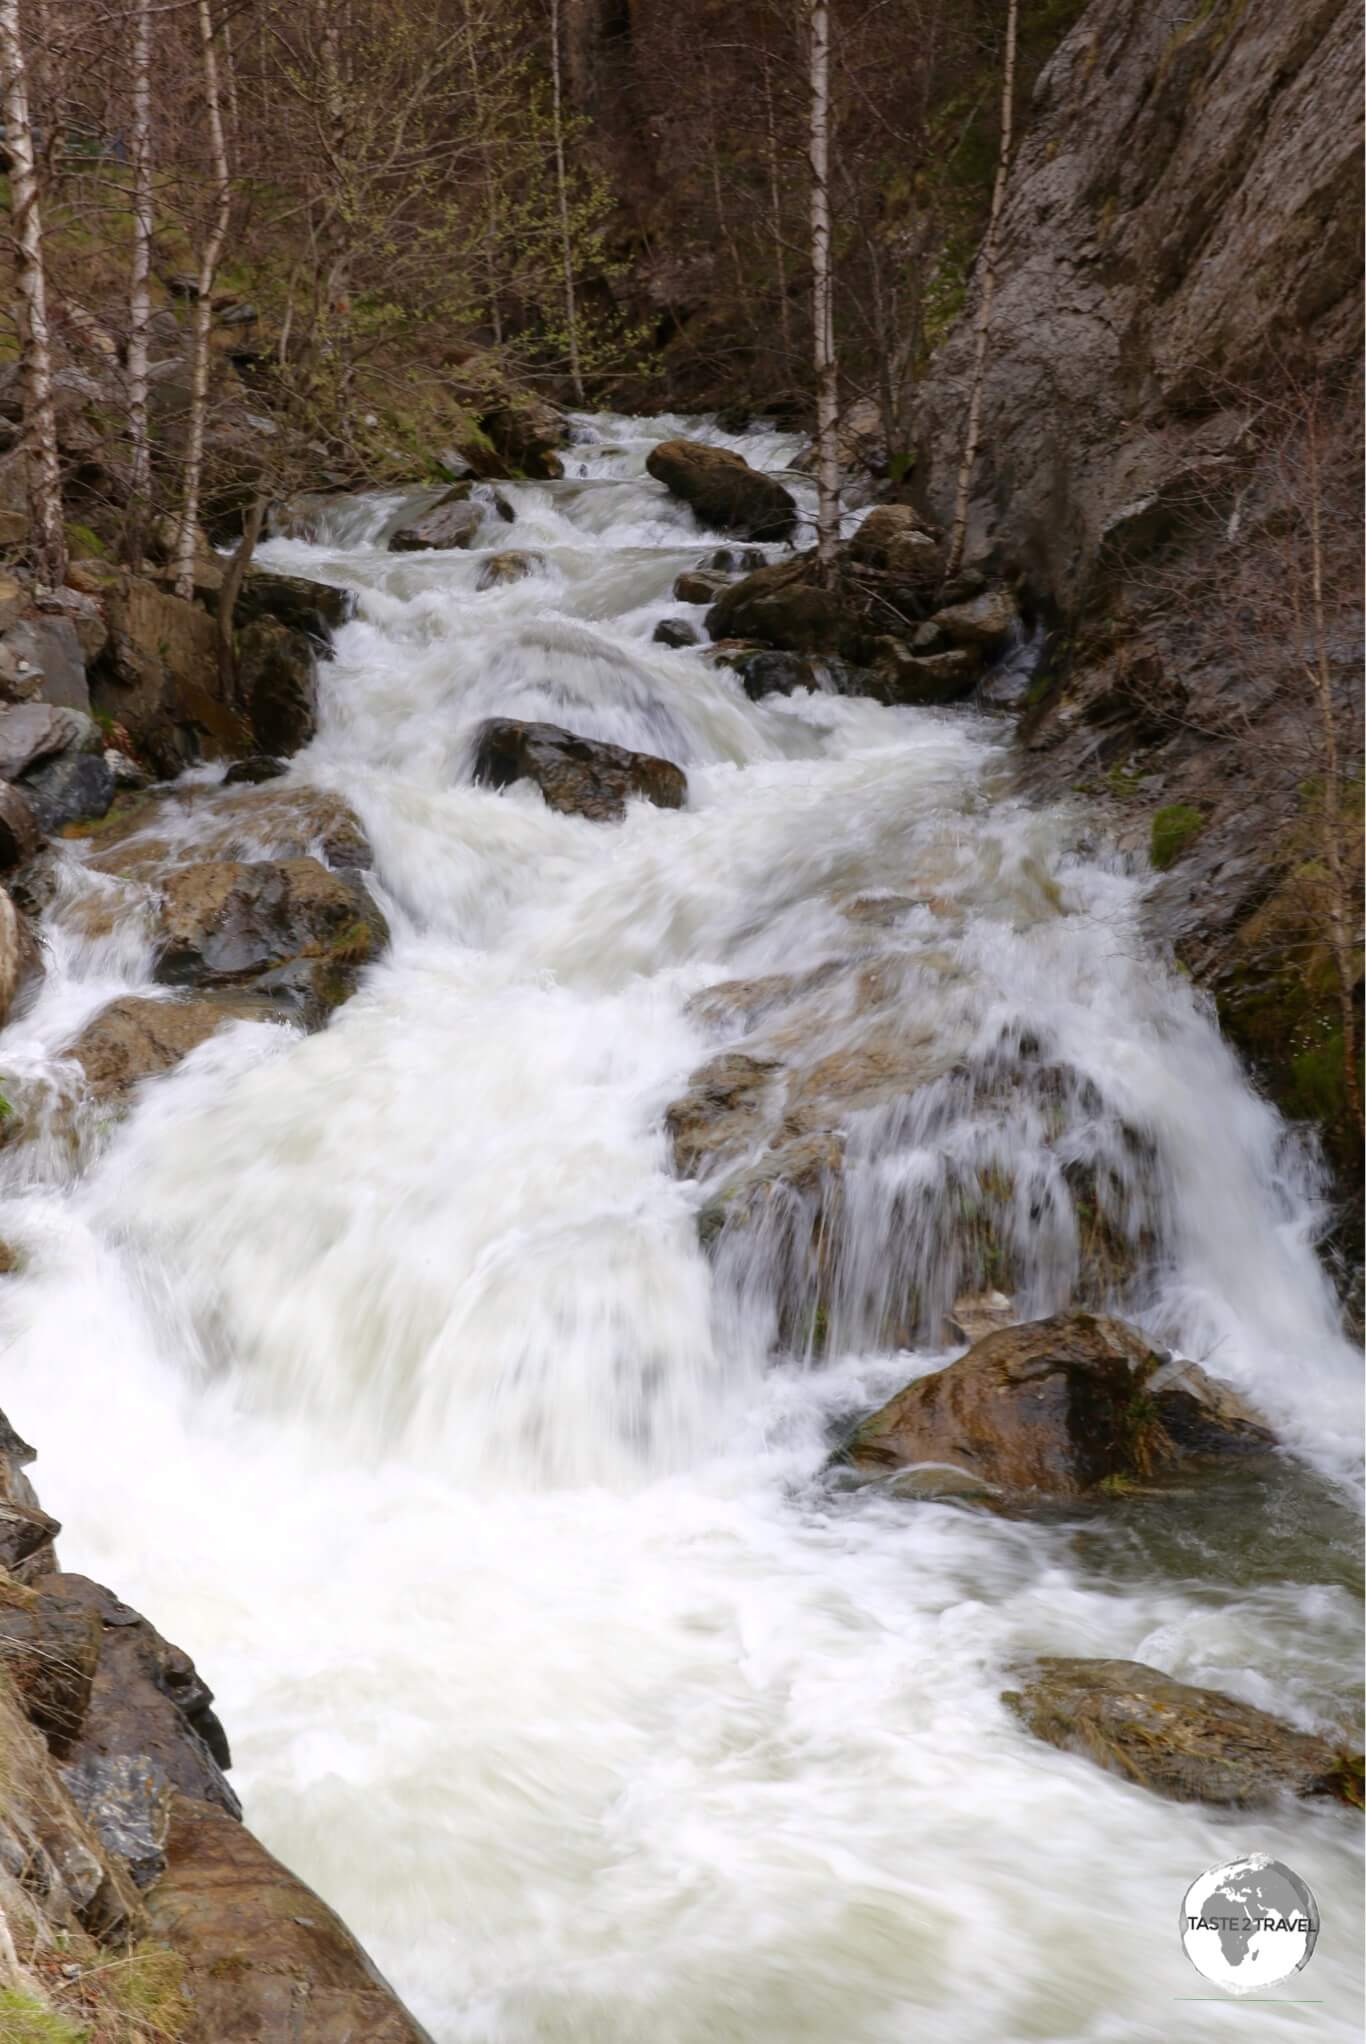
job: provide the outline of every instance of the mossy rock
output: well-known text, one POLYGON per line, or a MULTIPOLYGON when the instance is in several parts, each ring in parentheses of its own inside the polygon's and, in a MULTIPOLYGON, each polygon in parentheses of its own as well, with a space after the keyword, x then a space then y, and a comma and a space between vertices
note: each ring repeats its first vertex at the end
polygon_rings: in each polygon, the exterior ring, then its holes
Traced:
POLYGON ((1150 860, 1156 870, 1165 871, 1175 863, 1203 831, 1206 819, 1202 811, 1189 804, 1177 803, 1162 807, 1153 815, 1150 839, 1150 860))

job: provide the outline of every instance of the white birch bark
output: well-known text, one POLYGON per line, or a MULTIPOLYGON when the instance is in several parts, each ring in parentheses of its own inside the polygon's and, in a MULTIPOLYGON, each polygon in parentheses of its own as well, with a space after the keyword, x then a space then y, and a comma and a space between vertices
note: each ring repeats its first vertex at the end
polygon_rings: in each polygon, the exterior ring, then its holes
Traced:
POLYGON ((33 547, 41 576, 51 587, 61 586, 67 567, 57 440, 40 203, 22 36, 20 0, 0 0, 0 69, 3 73, 6 146, 10 157, 10 204, 16 242, 16 297, 23 356, 26 479, 33 547))
POLYGON ((187 600, 194 595, 194 560, 209 385, 209 346, 213 285, 230 221, 231 189, 220 92, 215 28, 209 0, 198 0, 197 8, 202 56, 205 98, 215 190, 214 218, 202 250, 198 272, 191 347, 191 390, 182 497, 175 556, 175 592, 187 600))
POLYGON ((829 75, 829 0, 809 0, 808 23, 810 105, 809 150, 811 193, 811 253, 813 284, 813 360, 815 373, 817 417, 817 556, 823 575, 832 572, 841 519, 837 444, 838 374, 834 340, 829 168, 830 116, 829 75))

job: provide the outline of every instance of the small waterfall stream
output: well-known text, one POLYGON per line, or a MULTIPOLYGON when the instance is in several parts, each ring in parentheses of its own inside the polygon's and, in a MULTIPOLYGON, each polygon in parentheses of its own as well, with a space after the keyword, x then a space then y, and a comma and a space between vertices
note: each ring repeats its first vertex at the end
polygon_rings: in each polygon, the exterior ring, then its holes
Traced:
MULTIPOLYGON (((332 505, 315 542, 273 541, 269 562, 355 591, 356 609, 321 677, 321 732, 284 782, 340 792, 363 821, 393 945, 320 1035, 241 1020, 200 1046, 114 1129, 89 1129, 82 1175, 55 1146, 0 1154, 0 1233, 26 1260, 0 1287, 1 1403, 39 1450, 42 1501, 65 1522, 64 1561, 113 1584, 193 1654, 217 1693, 253 1828, 342 1913, 442 2044, 1012 2044, 1225 2037, 1225 2012, 1199 2002, 1174 1929, 1182 1893, 1201 1869, 1250 1850, 1285 1858, 1317 1891, 1325 1926, 1311 1974, 1316 2035, 1355 2036, 1360 1855, 1348 1815, 1296 1807, 1234 1816, 1160 1801, 1028 1738, 998 1700, 1013 1659, 1034 1651, 1139 1657, 1316 1727, 1347 1717, 1360 1657, 1349 1498, 1359 1423, 1358 1371, 1311 1251, 1319 1194, 1313 1164, 1248 1087, 1192 992, 1147 955, 1138 928, 1143 880, 1089 843, 1083 822, 1017 800, 1001 721, 807 693, 750 702, 727 670, 651 642, 677 574, 717 544, 643 470, 658 439, 699 429, 774 469, 794 460, 789 436, 728 437, 690 420, 582 419, 563 482, 507 484, 470 552, 390 555, 384 538, 430 492, 332 505), (1103 1518, 1033 1523, 828 1486, 820 1472, 841 1422, 946 1357, 943 1317, 963 1287, 1001 1276, 971 1246, 990 1237, 1023 1314, 1056 1310, 1075 1290, 1087 1216, 1125 1251, 1115 1293, 1129 1312, 1257 1402, 1294 1452, 1238 1493, 1119 1504, 1103 1518), (716 1050, 880 1057, 893 1034, 917 1084, 850 1121, 841 1277, 822 1338, 770 1363, 792 1244, 762 1234, 702 1251, 697 1217, 712 1188, 673 1175, 663 1114, 716 1050), (529 784, 498 794, 470 782, 471 732, 488 716, 538 718, 678 762, 691 784, 684 811, 634 806, 616 827, 553 814, 529 784), (759 1014, 715 990, 795 973, 799 995, 759 1014), (489 552, 511 546, 536 557, 529 578, 479 590, 489 552), (822 970, 855 956, 864 996, 822 970)), ((24 1084, 61 1086, 60 1050, 104 1002, 151 979, 137 919, 83 914, 98 883, 74 846, 45 926, 51 969, 37 1004, 0 1037, 0 1064, 24 1084)), ((1300 2035, 1304 2011, 1260 2007, 1259 2036, 1300 2035)), ((212 827, 210 790, 162 833, 212 827)))

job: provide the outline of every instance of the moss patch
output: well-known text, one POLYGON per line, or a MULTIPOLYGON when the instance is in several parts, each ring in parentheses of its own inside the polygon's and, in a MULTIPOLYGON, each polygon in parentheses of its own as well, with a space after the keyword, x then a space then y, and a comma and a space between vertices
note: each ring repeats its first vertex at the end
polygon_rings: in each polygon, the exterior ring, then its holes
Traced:
POLYGON ((1202 832, 1206 820, 1201 810, 1189 804, 1177 803, 1162 807, 1153 815, 1150 839, 1150 857, 1153 867, 1159 871, 1167 870, 1202 832))

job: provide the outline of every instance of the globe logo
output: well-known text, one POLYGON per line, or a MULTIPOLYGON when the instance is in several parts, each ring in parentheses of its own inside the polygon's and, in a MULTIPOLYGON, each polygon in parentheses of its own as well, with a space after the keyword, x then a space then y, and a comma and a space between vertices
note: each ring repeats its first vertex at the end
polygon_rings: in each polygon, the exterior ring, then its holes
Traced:
POLYGON ((1278 1986, 1307 1965, 1314 1952, 1321 1924, 1316 1900, 1306 1883, 1285 1864, 1261 1855, 1253 1855, 1207 1870, 1192 1883, 1181 1906, 1180 1935, 1188 1958, 1205 1979, 1231 1995, 1249 1995, 1278 1986))

